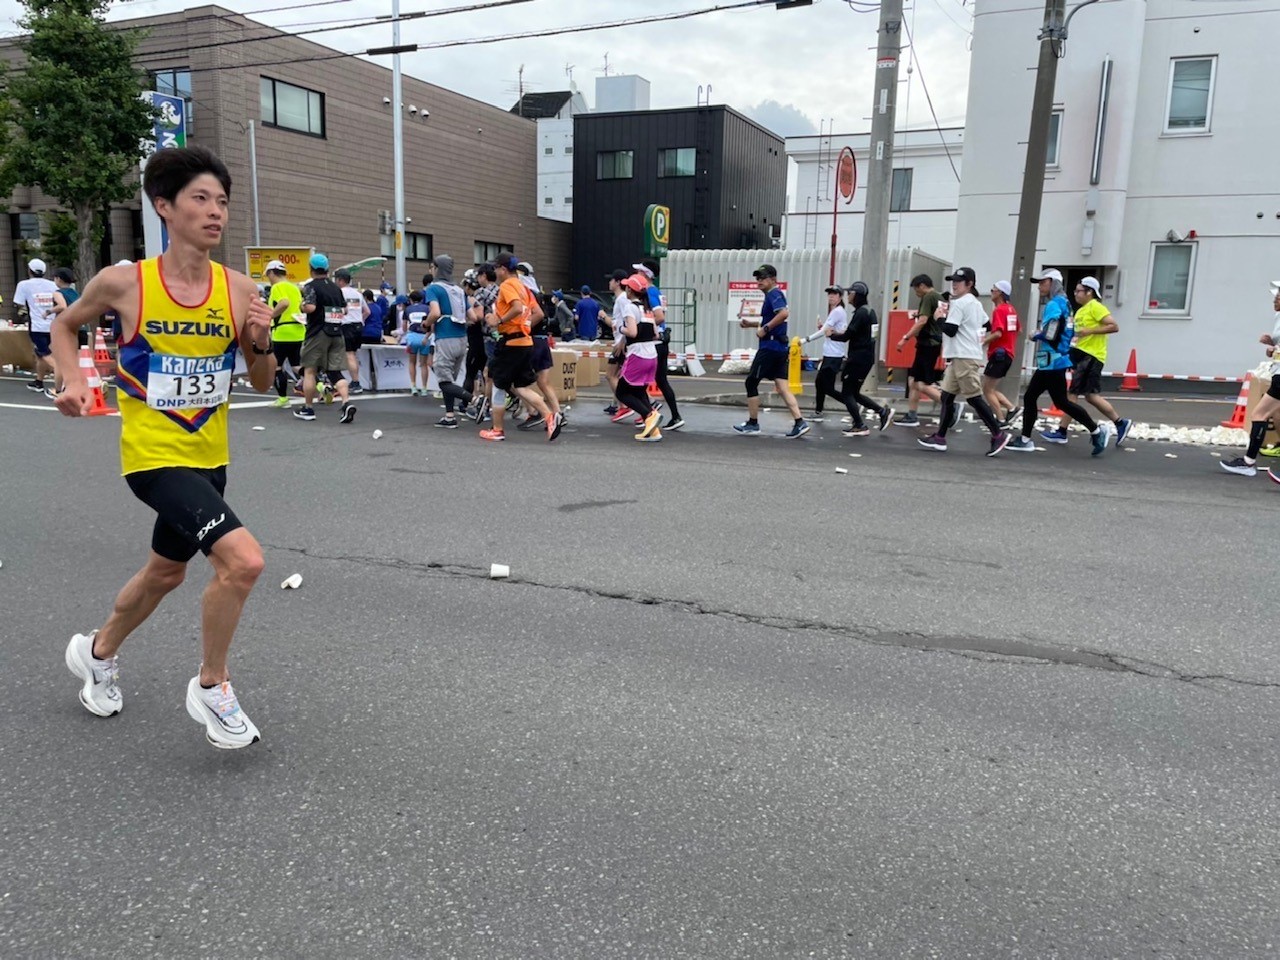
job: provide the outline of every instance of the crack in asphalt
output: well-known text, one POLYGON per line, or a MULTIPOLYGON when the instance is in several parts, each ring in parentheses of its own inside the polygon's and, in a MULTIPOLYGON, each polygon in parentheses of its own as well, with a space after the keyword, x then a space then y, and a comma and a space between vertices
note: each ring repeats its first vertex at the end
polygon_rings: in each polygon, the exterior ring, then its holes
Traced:
MULTIPOLYGON (((1199 685, 1215 682, 1248 687, 1280 689, 1280 681, 1256 680, 1219 673, 1192 673, 1161 663, 1107 652, 1025 640, 1008 640, 936 635, 910 631, 877 631, 807 619, 753 614, 709 606, 698 602, 583 586, 548 583, 517 576, 508 576, 509 583, 580 594, 584 596, 650 606, 780 630, 818 633, 829 638, 844 638, 873 645, 952 654, 981 663, 1068 666, 1199 685)), ((328 556, 299 547, 262 543, 263 547, 321 561, 361 564, 397 570, 437 573, 468 579, 491 580, 488 569, 439 561, 413 561, 390 557, 328 556)))

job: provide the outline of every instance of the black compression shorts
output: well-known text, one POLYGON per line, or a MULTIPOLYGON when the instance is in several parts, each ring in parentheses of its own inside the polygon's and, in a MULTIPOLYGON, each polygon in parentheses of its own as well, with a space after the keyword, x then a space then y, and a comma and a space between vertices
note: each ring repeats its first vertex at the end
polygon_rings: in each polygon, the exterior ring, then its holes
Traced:
POLYGON ((129 474, 125 478, 134 495, 157 513, 150 549, 166 559, 185 564, 198 552, 209 554, 217 541, 243 525, 223 499, 226 482, 226 466, 213 469, 170 467, 129 474))

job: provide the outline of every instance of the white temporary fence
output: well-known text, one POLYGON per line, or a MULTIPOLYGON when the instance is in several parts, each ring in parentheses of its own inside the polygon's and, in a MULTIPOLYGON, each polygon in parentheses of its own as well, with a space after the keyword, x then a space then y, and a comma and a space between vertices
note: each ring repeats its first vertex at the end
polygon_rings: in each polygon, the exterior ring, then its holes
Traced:
MULTIPOLYGON (((829 284, 830 251, 817 249, 772 250, 672 250, 663 262, 661 278, 663 288, 692 288, 696 297, 696 340, 699 350, 722 355, 737 349, 754 349, 758 341, 753 333, 738 326, 739 291, 750 289, 753 269, 767 262, 777 269, 779 282, 785 284, 792 322, 791 333, 802 336, 812 331, 827 313, 825 289, 829 284), (731 292, 735 283, 740 289, 731 292)), ((884 304, 874 305, 883 321, 892 305, 894 282, 898 283, 898 308, 914 307, 914 296, 907 285, 915 274, 928 273, 937 285, 952 265, 917 248, 908 247, 889 251, 884 304)), ((846 287, 860 278, 860 250, 838 250, 836 254, 836 283, 846 287)), ((686 344, 672 344, 675 349, 686 344)))

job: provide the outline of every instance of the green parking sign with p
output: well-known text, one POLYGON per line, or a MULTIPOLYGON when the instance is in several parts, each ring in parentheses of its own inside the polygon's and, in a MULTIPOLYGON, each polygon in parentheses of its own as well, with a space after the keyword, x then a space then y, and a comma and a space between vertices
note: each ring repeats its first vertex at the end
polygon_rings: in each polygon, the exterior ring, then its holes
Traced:
POLYGON ((671 213, 668 207, 658 204, 650 204, 646 211, 644 225, 644 240, 643 247, 646 255, 655 258, 661 258, 666 255, 670 240, 670 229, 671 213))

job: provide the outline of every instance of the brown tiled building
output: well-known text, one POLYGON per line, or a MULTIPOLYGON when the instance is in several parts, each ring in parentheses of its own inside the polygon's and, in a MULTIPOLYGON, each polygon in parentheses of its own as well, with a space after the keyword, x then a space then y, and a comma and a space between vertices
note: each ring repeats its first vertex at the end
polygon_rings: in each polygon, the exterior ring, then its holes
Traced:
MULTIPOLYGON (((189 142, 209 146, 228 164, 233 180, 231 224, 216 258, 244 270, 245 246, 254 243, 249 124, 255 122, 262 246, 315 246, 338 264, 391 253, 391 238, 379 233, 379 213, 393 208, 391 69, 387 66, 337 54, 335 50, 267 27, 214 5, 123 22, 117 26, 144 28, 148 33, 138 48, 137 63, 153 75, 155 90, 189 97, 189 142)), ((547 289, 569 281, 570 225, 537 217, 535 122, 406 75, 403 82, 408 278, 416 285, 430 256, 448 252, 462 269, 506 247, 532 262, 547 289)), ((7 223, 0 224, 0 291, 9 297, 25 252, 45 225, 41 213, 58 207, 35 190, 20 188, 8 201, 7 223)), ((142 254, 141 197, 113 208, 100 260, 102 264, 142 254)), ((0 47, 0 60, 13 64, 22 54, 10 43, 0 47)), ((381 279, 376 268, 357 278, 362 284, 381 279)), ((394 261, 383 266, 386 278, 394 280, 394 261)))

